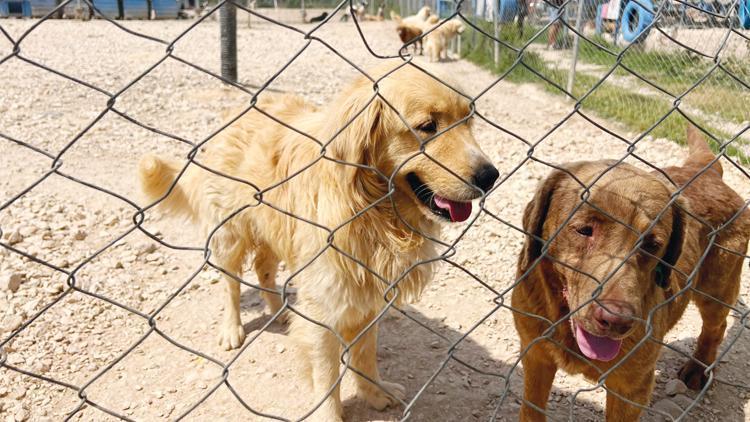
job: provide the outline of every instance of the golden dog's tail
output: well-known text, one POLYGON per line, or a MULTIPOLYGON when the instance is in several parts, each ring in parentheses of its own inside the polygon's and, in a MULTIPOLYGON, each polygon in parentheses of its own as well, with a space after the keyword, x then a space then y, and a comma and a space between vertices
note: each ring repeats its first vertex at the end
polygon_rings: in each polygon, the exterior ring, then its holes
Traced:
POLYGON ((401 16, 396 13, 394 13, 396 12, 392 10, 391 9, 390 14, 391 19, 397 23, 401 23, 402 19, 401 16))
MULTIPOLYGON (((175 183, 175 180, 180 172, 181 168, 179 164, 169 161, 163 159, 153 155, 146 155, 141 160, 139 164, 139 175, 141 188, 150 204, 160 199, 158 206, 169 211, 188 216, 193 216, 193 212, 186 194, 183 187, 184 177, 180 179, 180 183, 175 183)), ((187 173, 182 176, 189 176, 187 173)))
MULTIPOLYGON (((685 167, 692 166, 703 168, 708 165, 716 158, 716 155, 712 152, 704 135, 694 125, 690 124, 687 128, 687 140, 689 151, 689 155, 683 164, 685 167)), ((723 176, 723 169, 719 161, 717 161, 711 165, 711 169, 715 170, 721 176, 723 176)))

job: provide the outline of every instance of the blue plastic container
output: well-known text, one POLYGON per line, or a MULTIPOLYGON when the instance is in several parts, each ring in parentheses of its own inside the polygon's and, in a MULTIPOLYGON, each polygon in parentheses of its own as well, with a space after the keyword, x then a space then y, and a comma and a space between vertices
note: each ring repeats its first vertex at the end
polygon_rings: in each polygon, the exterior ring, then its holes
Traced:
POLYGON ((0 0, 0 17, 19 16, 28 17, 32 16, 30 0, 0 0))
POLYGON ((125 19, 148 19, 149 13, 148 4, 146 0, 123 0, 123 9, 125 19))
POLYGON ((117 0, 93 0, 94 7, 103 15, 111 19, 118 19, 119 15, 117 0))
POLYGON ((452 15, 455 11, 455 2, 451 0, 438 0, 437 5, 437 13, 439 18, 444 19, 452 15))
POLYGON ((180 9, 181 3, 175 0, 152 0, 152 6, 156 19, 177 19, 180 9))

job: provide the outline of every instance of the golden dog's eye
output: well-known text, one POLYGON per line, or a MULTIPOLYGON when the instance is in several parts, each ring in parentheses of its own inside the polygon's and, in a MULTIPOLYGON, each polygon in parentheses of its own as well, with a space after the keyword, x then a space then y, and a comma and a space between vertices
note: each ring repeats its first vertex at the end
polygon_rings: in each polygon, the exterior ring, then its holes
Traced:
POLYGON ((576 232, 582 236, 587 237, 591 237, 593 234, 593 227, 591 226, 582 226, 577 228, 576 227, 576 232))
POLYGON ((424 132, 429 133, 435 133, 437 130, 437 124, 434 120, 430 120, 430 121, 424 123, 418 126, 417 129, 424 132))

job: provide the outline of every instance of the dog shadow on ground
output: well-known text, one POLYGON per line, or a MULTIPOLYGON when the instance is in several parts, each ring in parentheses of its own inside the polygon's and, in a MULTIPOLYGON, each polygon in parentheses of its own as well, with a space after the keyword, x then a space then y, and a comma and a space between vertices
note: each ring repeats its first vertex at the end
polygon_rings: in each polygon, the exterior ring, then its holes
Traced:
MULTIPOLYGON (((488 420, 494 417, 498 420, 517 420, 523 388, 523 369, 519 366, 513 369, 518 353, 513 353, 500 357, 468 336, 460 343, 454 354, 456 359, 448 359, 451 343, 430 330, 436 331, 453 342, 465 334, 445 324, 442 320, 427 318, 413 308, 407 308, 406 312, 420 323, 391 310, 381 322, 378 357, 381 374, 384 380, 403 384, 407 391, 407 403, 413 403, 408 411, 409 420, 420 421, 451 420, 488 420), (506 387, 506 377, 510 374, 510 392, 498 407, 506 387)), ((735 317, 722 346, 723 351, 732 339, 737 339, 718 367, 717 376, 723 380, 750 386, 750 380, 739 375, 747 372, 746 365, 750 360, 750 341, 740 319, 735 317)), ((721 420, 745 421, 744 407, 750 397, 741 396, 742 389, 716 381, 707 394, 710 403, 704 401, 690 414, 690 418, 709 413, 721 415, 721 420)), ((657 383, 650 406, 665 398, 684 408, 695 398, 696 393, 691 391, 676 397, 666 396, 665 385, 671 380, 677 378, 677 372, 687 358, 681 353, 664 348, 657 365, 657 383)), ((363 401, 345 392, 342 396, 347 421, 401 420, 407 411, 403 406, 380 411, 369 408, 363 401)), ((261 313, 245 323, 245 331, 249 334, 262 328, 272 316, 263 311, 263 302, 255 289, 243 289, 242 300, 243 310, 252 309, 261 313)), ((553 387, 548 404, 548 415, 553 419, 568 420, 572 390, 553 387)), ((577 420, 602 419, 604 410, 600 404, 577 396, 573 413, 577 420)), ((696 337, 685 337, 668 344, 686 353, 693 353, 696 337)), ((283 334, 287 331, 287 324, 274 321, 266 331, 283 334)), ((643 421, 664 420, 663 416, 645 411, 642 416, 643 421)))

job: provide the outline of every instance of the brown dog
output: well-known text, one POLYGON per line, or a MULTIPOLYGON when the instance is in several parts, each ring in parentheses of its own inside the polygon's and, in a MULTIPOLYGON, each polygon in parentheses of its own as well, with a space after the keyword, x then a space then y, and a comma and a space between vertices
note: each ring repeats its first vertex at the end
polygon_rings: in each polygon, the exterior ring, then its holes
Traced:
POLYGON ((518 261, 517 276, 520 280, 512 294, 515 324, 521 339, 525 386, 521 420, 545 420, 544 411, 556 371, 560 368, 570 373, 579 373, 594 381, 602 378, 607 389, 606 420, 636 421, 643 407, 648 405, 654 384, 656 363, 664 336, 682 315, 691 298, 697 306, 704 322, 694 355, 680 370, 679 376, 691 389, 700 389, 707 381, 705 366, 713 364, 725 331, 728 308, 720 303, 734 304, 738 295, 742 262, 747 249, 750 225, 741 198, 722 181, 722 168, 718 162, 703 172, 715 157, 696 128, 688 128, 689 156, 682 167, 666 168, 665 172, 679 187, 689 183, 670 205, 673 185, 660 173, 648 173, 626 164, 615 165, 613 161, 581 162, 568 164, 565 168, 587 187, 593 183, 587 203, 580 205, 584 188, 564 171, 555 171, 544 181, 525 211, 523 225, 528 235, 518 261), (726 224, 715 237, 715 245, 709 246, 710 232, 726 224), (705 252, 705 258, 699 268, 694 269, 705 252), (634 406, 621 398, 639 404, 634 406))
POLYGON ((423 32, 421 29, 404 23, 400 23, 396 28, 398 35, 404 45, 415 39, 418 39, 413 43, 414 53, 417 54, 422 54, 422 40, 417 38, 421 36, 423 32))

